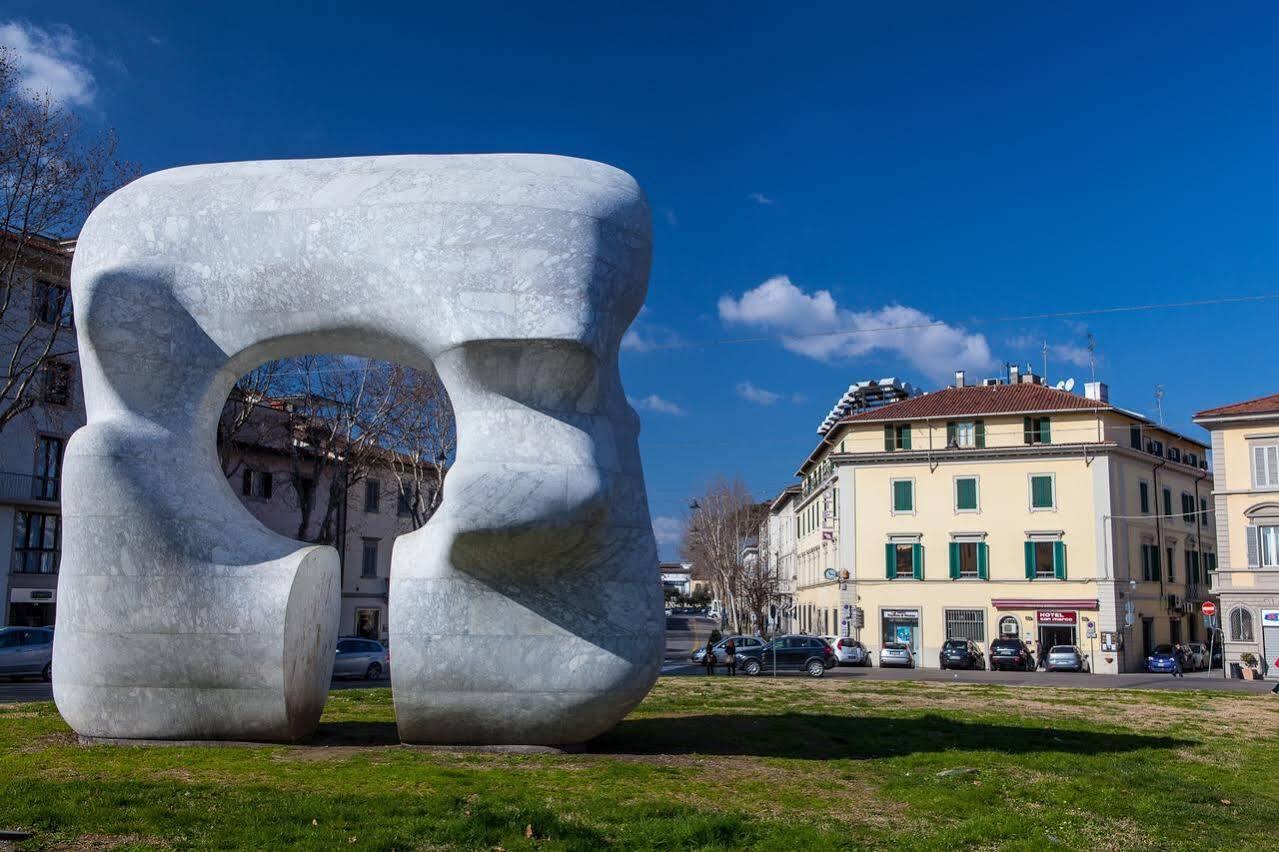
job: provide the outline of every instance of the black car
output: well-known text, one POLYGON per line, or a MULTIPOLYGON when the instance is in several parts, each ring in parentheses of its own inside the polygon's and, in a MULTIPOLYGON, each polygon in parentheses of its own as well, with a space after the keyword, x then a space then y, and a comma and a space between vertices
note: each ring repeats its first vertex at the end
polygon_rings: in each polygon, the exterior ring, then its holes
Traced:
POLYGON ((837 665, 838 661, 834 651, 828 643, 819 637, 799 635, 779 636, 760 648, 738 649, 738 667, 747 675, 770 674, 775 670, 779 672, 791 672, 802 671, 813 677, 822 677, 827 670, 837 665))
POLYGON ((940 654, 940 669, 986 669, 986 664, 982 649, 971 640, 951 640, 944 642, 940 654))
POLYGON ((995 670, 1013 670, 1034 671, 1037 667, 1037 662, 1032 651, 1024 641, 1017 639, 998 639, 991 643, 990 654, 990 669, 995 670))

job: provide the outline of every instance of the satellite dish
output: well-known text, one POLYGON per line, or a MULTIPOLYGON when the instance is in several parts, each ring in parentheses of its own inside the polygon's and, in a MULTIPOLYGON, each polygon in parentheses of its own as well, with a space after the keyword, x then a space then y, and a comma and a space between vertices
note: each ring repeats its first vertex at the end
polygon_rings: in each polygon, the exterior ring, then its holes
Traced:
POLYGON ((1064 387, 1065 391, 1073 391, 1075 384, 1075 379, 1071 378, 1066 381, 1064 387))
POLYGON ((1063 390, 1064 388, 1065 382, 1063 381, 1059 381, 1054 387, 1059 390, 1063 390))

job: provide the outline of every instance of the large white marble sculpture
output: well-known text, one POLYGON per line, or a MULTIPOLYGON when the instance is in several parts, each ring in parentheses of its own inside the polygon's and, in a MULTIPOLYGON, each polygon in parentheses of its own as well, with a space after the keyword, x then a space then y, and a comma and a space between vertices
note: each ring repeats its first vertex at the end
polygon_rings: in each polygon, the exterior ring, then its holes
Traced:
POLYGON ((566 744, 584 741, 614 725, 648 692, 660 668, 663 628, 656 559, 637 448, 638 421, 622 393, 617 362, 618 342, 644 298, 650 257, 650 217, 644 196, 628 174, 601 164, 549 155, 382 157, 194 166, 148 175, 113 195, 91 215, 77 246, 72 284, 89 423, 70 440, 65 464, 63 549, 54 658, 54 695, 61 714, 80 735, 115 738, 295 739, 315 729, 333 668, 340 595, 337 553, 270 533, 242 507, 216 462, 214 425, 235 378, 268 359, 335 351, 437 369, 455 408, 459 440, 442 507, 427 525, 394 542, 389 608, 394 700, 401 738, 411 743, 566 744))

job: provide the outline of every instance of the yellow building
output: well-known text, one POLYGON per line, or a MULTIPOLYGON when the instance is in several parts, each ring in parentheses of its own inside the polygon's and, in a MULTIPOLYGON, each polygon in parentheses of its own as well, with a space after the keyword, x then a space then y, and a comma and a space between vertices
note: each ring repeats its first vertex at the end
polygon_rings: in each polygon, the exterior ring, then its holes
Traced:
POLYGON ((956 386, 843 417, 830 428, 800 471, 801 495, 795 500, 798 628, 814 633, 854 635, 876 653, 884 641, 906 641, 914 648, 919 666, 937 667, 941 644, 949 638, 972 638, 984 647, 1000 635, 1025 639, 1037 652, 1054 644, 1078 644, 1099 672, 1135 671, 1156 643, 1205 640, 1200 619, 1192 615, 1206 595, 1216 549, 1210 509, 1212 485, 1203 444, 1109 404, 1105 384, 1090 382, 1084 396, 1046 386, 1035 376, 1012 371, 1011 381, 967 387, 958 372, 956 386))
POLYGON ((1250 653, 1258 659, 1258 669, 1271 678, 1279 678, 1279 394, 1199 412, 1194 421, 1211 431, 1213 465, 1221 565, 1212 591, 1220 596, 1220 616, 1225 636, 1225 662, 1239 662, 1241 654, 1250 653))

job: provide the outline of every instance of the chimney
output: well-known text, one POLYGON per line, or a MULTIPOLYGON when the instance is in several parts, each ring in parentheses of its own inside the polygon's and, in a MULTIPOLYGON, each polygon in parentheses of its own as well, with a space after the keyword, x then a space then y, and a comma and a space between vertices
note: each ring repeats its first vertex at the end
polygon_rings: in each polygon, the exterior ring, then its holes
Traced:
POLYGON ((965 387, 965 373, 962 369, 955 372, 955 388, 961 388, 965 387))
POLYGON ((1009 384, 1018 384, 1020 381, 1019 375, 1020 369, 1016 363, 1008 366, 1008 376, 1009 384))
POLYGON ((1105 383, 1097 381, 1085 382, 1085 398, 1103 403, 1108 403, 1108 387, 1105 383))

